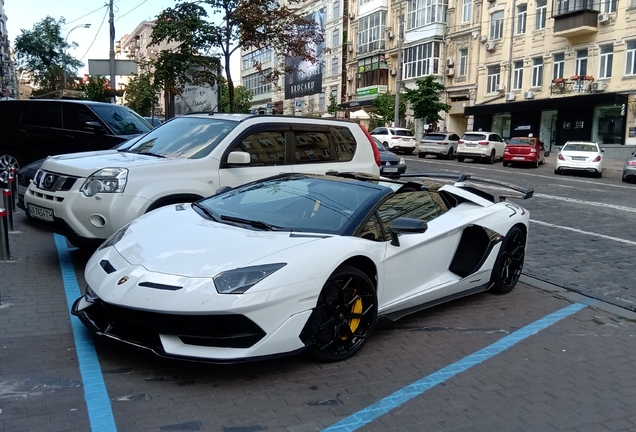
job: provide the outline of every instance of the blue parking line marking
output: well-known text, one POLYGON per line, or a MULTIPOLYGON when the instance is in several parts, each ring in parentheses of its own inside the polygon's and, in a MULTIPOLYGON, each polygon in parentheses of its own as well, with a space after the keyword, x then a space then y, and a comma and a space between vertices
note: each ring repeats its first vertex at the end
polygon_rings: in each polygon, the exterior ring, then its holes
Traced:
MULTIPOLYGON (((90 335, 77 317, 70 315, 80 372, 82 379, 90 424, 92 432, 117 432, 111 405, 93 342, 90 335)), ((66 242, 66 238, 55 233, 54 238, 57 249, 69 313, 74 302, 81 294, 66 242)))
POLYGON ((500 353, 526 338, 575 313, 594 303, 594 301, 584 303, 576 303, 546 316, 518 330, 485 348, 470 355, 450 365, 399 390, 379 401, 347 417, 322 431, 326 432, 351 432, 369 423, 377 418, 437 385, 474 366, 500 353))

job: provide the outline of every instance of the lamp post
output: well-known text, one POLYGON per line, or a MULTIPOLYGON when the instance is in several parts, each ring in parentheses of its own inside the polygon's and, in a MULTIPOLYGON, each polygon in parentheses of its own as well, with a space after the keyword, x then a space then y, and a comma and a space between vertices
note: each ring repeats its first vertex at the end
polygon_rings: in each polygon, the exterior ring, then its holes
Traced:
MULTIPOLYGON (((64 96, 67 85, 66 61, 66 56, 64 52, 63 53, 63 85, 62 96, 64 96)), ((83 24, 73 27, 67 34, 65 40, 65 49, 68 42, 68 38, 72 31, 79 28, 90 28, 92 24, 88 23, 87 24, 83 24)))

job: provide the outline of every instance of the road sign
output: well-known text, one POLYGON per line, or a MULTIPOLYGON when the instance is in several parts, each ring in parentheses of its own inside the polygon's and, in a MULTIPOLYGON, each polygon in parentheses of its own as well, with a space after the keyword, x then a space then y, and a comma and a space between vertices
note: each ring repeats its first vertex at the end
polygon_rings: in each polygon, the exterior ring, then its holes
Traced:
POLYGON ((297 100, 295 104, 297 108, 298 107, 301 107, 301 101, 299 100, 297 100))
MULTIPOLYGON (((100 75, 106 75, 110 76, 110 64, 109 60, 100 60, 88 59, 89 75, 93 76, 100 75)), ((136 62, 129 60, 115 60, 115 69, 116 75, 130 75, 137 74, 138 70, 136 62)))
POLYGON ((271 102, 268 102, 267 105, 267 109, 271 109, 273 107, 271 102))

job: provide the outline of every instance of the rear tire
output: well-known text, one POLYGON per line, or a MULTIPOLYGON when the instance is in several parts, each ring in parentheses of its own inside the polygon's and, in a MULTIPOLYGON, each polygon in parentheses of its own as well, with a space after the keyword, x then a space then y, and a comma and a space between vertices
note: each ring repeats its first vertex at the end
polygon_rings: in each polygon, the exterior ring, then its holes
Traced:
POLYGON ((21 159, 13 152, 9 151, 0 150, 0 183, 7 185, 8 184, 7 180, 10 172, 10 168, 16 168, 16 171, 22 167, 21 159))
POLYGON ((504 167, 507 167, 509 164, 509 162, 507 161, 503 161, 502 163, 504 167))
POLYGON ((454 156, 454 152, 453 147, 450 147, 446 156, 447 161, 448 160, 452 160, 454 156))
POLYGON ((457 156, 457 161, 461 163, 462 162, 464 162, 465 158, 462 156, 457 156))
POLYGON ((495 161, 496 153, 495 155, 495 150, 493 149, 490 154, 490 156, 484 159, 484 163, 485 162, 488 164, 493 164, 495 161))
POLYGON ((534 162, 533 167, 534 168, 538 168, 540 163, 539 164, 539 159, 537 158, 538 159, 534 162))
POLYGON ((426 158, 427 154, 425 153, 418 153, 418 157, 421 158, 426 158))
POLYGON ((602 178, 602 172, 603 171, 599 172, 596 174, 596 178, 602 178))
POLYGON ((510 292, 516 285, 522 272, 525 256, 526 236, 520 227, 514 226, 506 235, 503 240, 498 256, 492 271, 491 281, 493 282, 492 292, 499 294, 504 294, 510 292))
POLYGON ((365 273, 357 268, 347 265, 343 265, 334 272, 328 279, 320 293, 317 303, 302 332, 303 336, 310 340, 309 354, 317 360, 325 362, 331 362, 343 360, 353 355, 362 348, 374 328, 377 318, 378 303, 374 284, 365 273))

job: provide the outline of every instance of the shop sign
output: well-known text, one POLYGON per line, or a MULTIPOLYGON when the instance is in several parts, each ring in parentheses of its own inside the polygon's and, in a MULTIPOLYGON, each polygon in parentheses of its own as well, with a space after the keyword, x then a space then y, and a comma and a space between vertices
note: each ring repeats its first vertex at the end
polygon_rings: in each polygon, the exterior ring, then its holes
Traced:
POLYGON ((529 125, 520 125, 515 128, 515 131, 526 130, 531 130, 531 126, 529 125))
POLYGON ((376 86, 371 86, 359 88, 356 91, 356 98, 362 97, 366 97, 370 96, 375 97, 381 93, 386 93, 388 90, 388 86, 384 85, 374 85, 376 86))

